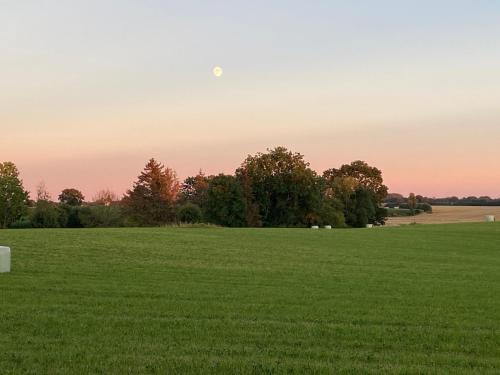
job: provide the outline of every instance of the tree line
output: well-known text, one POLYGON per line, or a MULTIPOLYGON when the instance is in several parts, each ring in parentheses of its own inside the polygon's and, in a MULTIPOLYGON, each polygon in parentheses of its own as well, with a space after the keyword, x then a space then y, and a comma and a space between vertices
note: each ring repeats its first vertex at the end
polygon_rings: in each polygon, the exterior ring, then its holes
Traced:
POLYGON ((265 152, 247 156, 233 174, 222 174, 206 176, 202 171, 179 182, 175 171, 154 159, 149 160, 133 185, 121 199, 109 190, 101 190, 89 203, 79 190, 72 188, 64 189, 58 197, 58 202, 53 202, 43 183, 38 186, 35 199, 31 200, 28 193, 24 188, 16 166, 10 162, 0 163, 0 227, 7 228, 156 226, 180 223, 207 223, 230 227, 306 227, 312 225, 331 225, 335 227, 363 227, 369 224, 384 225, 388 212, 382 206, 388 190, 384 184, 381 171, 362 161, 357 161, 327 170, 320 174, 311 169, 309 164, 300 153, 290 151, 283 147, 276 147, 265 152))
MULTIPOLYGON (((500 198, 492 198, 488 196, 479 196, 481 197, 471 196, 459 198, 455 196, 438 198, 434 197, 427 197, 420 195, 416 195, 416 200, 419 205, 440 206, 454 206, 452 205, 461 206, 500 206, 500 198)), ((383 202, 389 207, 404 205, 407 201, 407 198, 400 194, 396 193, 389 193, 383 202)))

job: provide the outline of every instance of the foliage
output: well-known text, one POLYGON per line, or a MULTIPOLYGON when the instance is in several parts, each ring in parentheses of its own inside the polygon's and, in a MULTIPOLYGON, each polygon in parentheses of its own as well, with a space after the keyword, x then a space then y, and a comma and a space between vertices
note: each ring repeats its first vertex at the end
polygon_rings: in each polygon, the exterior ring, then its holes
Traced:
POLYGON ((386 209, 378 206, 377 199, 372 191, 362 187, 358 187, 351 196, 347 206, 344 210, 346 222, 349 226, 356 227, 364 227, 368 224, 384 225, 388 214, 386 209))
POLYGON ((432 213, 433 210, 431 205, 427 203, 419 203, 418 205, 417 203, 416 209, 421 210, 427 213, 432 213))
POLYGON ((241 227, 246 225, 246 203, 242 189, 237 179, 233 176, 221 174, 211 178, 207 193, 207 200, 205 210, 205 217, 207 221, 214 224, 231 227, 241 227))
POLYGON ((165 167, 154 159, 150 159, 143 171, 139 176, 132 190, 128 190, 123 202, 129 215, 137 224, 149 226, 170 223, 175 221, 175 205, 180 187, 175 172, 170 169, 165 167))
POLYGON ((318 225, 331 225, 332 227, 341 228, 346 226, 345 219, 342 209, 342 204, 335 199, 324 199, 322 202, 321 207, 319 211, 319 218, 318 225))
POLYGON ((179 207, 177 215, 178 220, 182 223, 198 223, 202 221, 202 212, 199 206, 193 203, 187 202, 179 207))
POLYGON ((119 227, 123 225, 123 218, 122 209, 118 206, 114 205, 110 206, 102 205, 94 205, 90 206, 86 206, 80 207, 77 211, 79 221, 80 225, 87 228, 100 227, 119 227))
POLYGON ((423 211, 419 209, 415 209, 413 212, 408 208, 401 208, 397 209, 393 208, 388 208, 387 211, 387 215, 390 217, 405 217, 422 214, 423 211))
POLYGON ((200 170, 196 176, 192 176, 185 179, 180 189, 180 202, 189 202, 195 204, 201 208, 203 208, 206 202, 207 196, 208 187, 210 178, 208 177, 200 170))
POLYGON ((417 206, 417 199, 415 194, 411 192, 408 198, 407 203, 409 208, 412 213, 413 215, 417 206))
POLYGON ((24 216, 23 216, 11 224, 10 223, 9 229, 26 229, 33 228, 32 222, 30 216, 26 215, 24 216))
POLYGON ((67 188, 62 191, 58 198, 61 203, 71 206, 81 206, 85 199, 83 195, 79 190, 72 188, 67 188))
MULTIPOLYGON (((15 216, 9 218, 11 224, 25 214, 28 202, 30 208, 35 206, 30 215, 30 225, 37 227, 70 227, 163 226, 180 220, 192 223, 206 221, 228 226, 303 227, 313 225, 331 225, 335 227, 360 226, 365 222, 383 224, 387 215, 386 211, 380 207, 380 197, 386 193, 380 170, 360 161, 325 171, 320 177, 310 168, 303 155, 292 152, 281 146, 246 158, 233 175, 206 176, 201 170, 196 176, 188 177, 180 186, 175 171, 154 160, 150 159, 134 184, 120 202, 116 194, 108 189, 100 190, 93 198, 93 203, 85 204, 83 194, 75 188, 64 189, 59 196, 59 204, 52 203, 44 183, 40 183, 37 188, 37 203, 28 200, 21 183, 19 192, 24 200, 15 216)), ((417 196, 418 205, 424 205, 422 196, 417 196)), ((16 227, 28 226, 25 220, 16 227)), ((19 184, 17 169, 14 173, 19 184)), ((394 193, 391 198, 400 199, 394 193)), ((5 199, 0 205, 6 206, 5 199)), ((432 209, 427 205, 426 210, 432 209)))
POLYGON ((358 160, 351 163, 342 165, 339 169, 332 168, 327 170, 323 173, 323 176, 331 188, 335 191, 336 195, 342 198, 349 196, 358 188, 363 188, 372 192, 375 198, 376 205, 380 205, 386 197, 389 189, 383 183, 382 172, 375 167, 369 166, 366 162, 358 160))
POLYGON ((57 228, 61 226, 60 218, 62 213, 56 204, 46 200, 39 200, 36 205, 31 218, 31 223, 34 228, 57 228))
POLYGON ((265 226, 294 226, 307 223, 310 219, 311 214, 317 212, 321 202, 321 193, 315 172, 309 168, 309 163, 305 162, 303 155, 289 151, 283 147, 278 147, 265 153, 259 153, 254 156, 248 156, 236 172, 239 179, 248 185, 244 190, 248 205, 257 207, 257 218, 251 221, 261 222, 265 226))
POLYGON ((10 162, 0 163, 0 228, 6 228, 19 219, 27 212, 27 205, 29 197, 28 192, 24 190, 22 181, 19 177, 19 172, 16 166, 10 162))

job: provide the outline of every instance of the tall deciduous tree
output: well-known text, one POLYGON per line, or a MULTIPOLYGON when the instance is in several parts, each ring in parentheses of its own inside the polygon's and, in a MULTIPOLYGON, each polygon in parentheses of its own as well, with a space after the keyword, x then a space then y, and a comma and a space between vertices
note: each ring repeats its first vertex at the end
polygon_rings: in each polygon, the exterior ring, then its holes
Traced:
POLYGON ((330 186, 336 191, 337 195, 341 195, 342 199, 352 194, 357 189, 361 187, 370 191, 374 194, 377 204, 381 204, 388 192, 388 188, 383 183, 382 172, 375 167, 369 166, 366 162, 358 160, 351 163, 342 165, 339 169, 332 168, 327 170, 323 173, 323 176, 330 186))
POLYGON ((241 186, 234 176, 220 174, 220 175, 211 178, 208 189, 205 210, 206 219, 210 222, 215 224, 232 227, 241 227, 246 225, 246 204, 241 186))
POLYGON ((417 198, 416 196, 413 192, 409 194, 408 201, 408 207, 410 208, 412 216, 413 215, 415 215, 415 210, 417 206, 417 198))
POLYGON ((175 221, 175 205, 180 187, 175 171, 166 167, 154 159, 150 159, 136 181, 132 190, 128 190, 123 202, 129 214, 137 224, 144 225, 159 225, 175 221))
POLYGON ((67 188, 62 191, 58 198, 61 203, 66 204, 70 206, 81 206, 85 199, 85 198, 82 193, 78 190, 74 188, 67 188))
POLYGON ((22 181, 19 177, 19 172, 16 166, 11 162, 0 163, 0 228, 6 228, 21 217, 26 212, 28 197, 29 197, 28 192, 24 190, 22 181))
POLYGON ((252 218, 256 221, 261 221, 263 225, 268 226, 307 225, 309 216, 318 210, 321 202, 321 193, 315 172, 309 168, 309 164, 304 159, 303 155, 289 151, 283 147, 278 147, 265 153, 259 153, 254 156, 248 156, 236 173, 238 177, 244 184, 248 205, 258 207, 258 218, 252 218))

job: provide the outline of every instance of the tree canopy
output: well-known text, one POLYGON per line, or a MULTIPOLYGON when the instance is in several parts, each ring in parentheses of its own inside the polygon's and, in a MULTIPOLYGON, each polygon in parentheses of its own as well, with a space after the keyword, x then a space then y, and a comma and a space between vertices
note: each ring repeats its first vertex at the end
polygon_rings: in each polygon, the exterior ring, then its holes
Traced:
POLYGON ((176 174, 172 169, 166 167, 152 158, 148 162, 135 183, 133 189, 129 190, 123 200, 129 214, 137 224, 144 225, 158 225, 175 221, 175 207, 174 205, 178 195, 180 187, 176 174))
POLYGON ((6 228, 21 217, 26 212, 29 195, 24 189, 22 181, 19 177, 19 171, 13 162, 4 162, 0 164, 0 228, 6 228))
POLYGON ((277 147, 273 149, 268 149, 266 153, 258 153, 253 156, 249 155, 236 172, 236 176, 247 185, 244 191, 248 204, 256 208, 254 221, 260 222, 265 226, 290 226, 307 224, 309 215, 318 210, 320 203, 320 192, 316 174, 304 159, 303 155, 289 151, 283 147, 277 147))
POLYGON ((61 203, 66 204, 70 206, 81 206, 85 199, 85 198, 82 193, 78 190, 74 188, 67 188, 62 191, 58 198, 61 203))

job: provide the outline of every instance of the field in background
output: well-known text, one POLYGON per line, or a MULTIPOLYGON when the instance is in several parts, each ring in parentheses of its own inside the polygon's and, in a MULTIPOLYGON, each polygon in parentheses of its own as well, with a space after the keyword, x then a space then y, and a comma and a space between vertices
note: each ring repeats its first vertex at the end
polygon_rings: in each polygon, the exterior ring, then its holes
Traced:
POLYGON ((0 244, 12 246, 13 268, 11 274, 0 274, 0 361, 3 374, 101 374, 242 373, 265 374, 278 373, 485 374, 499 374, 500 367, 500 223, 400 227, 348 230, 264 229, 120 229, 0 230, 0 244))
POLYGON ((453 223, 484 222, 485 215, 492 215, 496 216, 497 220, 500 220, 500 206, 485 207, 483 206, 476 207, 472 206, 433 206, 433 213, 429 214, 423 213, 419 215, 406 217, 392 217, 387 220, 387 225, 394 226, 409 224, 415 222, 419 224, 434 224, 453 223))

